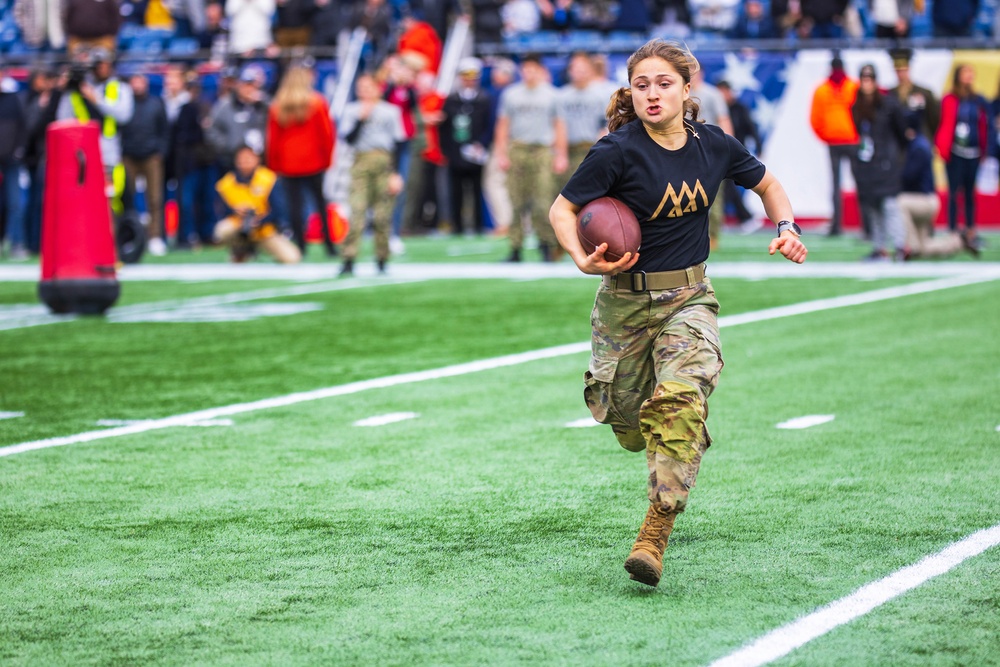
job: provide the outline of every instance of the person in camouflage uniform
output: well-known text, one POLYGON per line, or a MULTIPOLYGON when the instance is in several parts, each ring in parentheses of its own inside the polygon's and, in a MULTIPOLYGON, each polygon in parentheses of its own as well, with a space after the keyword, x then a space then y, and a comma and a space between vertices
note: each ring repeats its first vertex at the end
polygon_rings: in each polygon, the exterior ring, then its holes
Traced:
POLYGON ((550 209, 550 220, 560 242, 583 273, 603 275, 592 315, 592 356, 585 377, 584 398, 595 419, 609 425, 623 449, 646 453, 649 507, 624 568, 632 579, 654 587, 660 582, 664 550, 677 515, 685 510, 703 457, 711 442, 707 426, 708 402, 723 367, 717 319, 719 305, 703 264, 709 254, 709 209, 723 179, 728 178, 760 195, 767 215, 778 223, 778 234, 767 250, 801 264, 806 256, 786 193, 776 178, 739 143, 716 126, 698 123, 698 105, 690 98, 691 78, 699 63, 685 48, 657 39, 636 50, 627 63, 630 86, 617 90, 608 111, 610 133, 595 144, 550 209), (627 204, 640 222, 642 241, 640 251, 613 262, 605 259, 606 244, 584 250, 577 236, 577 215, 586 203, 607 195, 627 204))
POLYGON ((566 126, 568 150, 568 165, 564 172, 553 177, 556 187, 553 196, 558 194, 582 162, 593 143, 607 132, 607 121, 605 115, 609 100, 606 86, 596 79, 596 72, 593 57, 584 52, 577 52, 571 55, 567 68, 568 83, 559 89, 560 94, 558 108, 559 117, 563 119, 566 126))
POLYGON ((509 261, 520 262, 524 237, 522 216, 528 214, 539 243, 539 248, 543 261, 553 261, 559 258, 560 250, 552 228, 545 220, 545 205, 552 196, 553 172, 562 174, 567 168, 566 126, 557 111, 558 91, 547 81, 547 72, 537 55, 529 54, 522 58, 520 69, 522 80, 504 89, 501 93, 495 130, 494 144, 499 168, 508 172, 508 184, 514 215, 508 234, 511 250, 509 261))
POLYGON ((380 88, 372 76, 366 73, 359 76, 356 85, 357 101, 346 106, 340 128, 345 140, 355 149, 354 160, 351 169, 351 184, 349 200, 351 215, 350 227, 342 248, 344 261, 340 275, 347 276, 352 275, 362 236, 366 226, 366 216, 370 209, 375 233, 375 249, 378 272, 384 273, 390 252, 389 245, 391 218, 396 196, 402 190, 403 182, 399 172, 399 163, 405 137, 399 108, 382 100, 380 88))

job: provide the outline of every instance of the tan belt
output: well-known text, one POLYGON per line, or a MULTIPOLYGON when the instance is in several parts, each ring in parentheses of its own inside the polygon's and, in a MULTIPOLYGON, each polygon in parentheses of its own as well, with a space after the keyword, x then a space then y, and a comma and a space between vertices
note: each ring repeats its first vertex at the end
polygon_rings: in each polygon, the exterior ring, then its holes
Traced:
POLYGON ((641 292, 667 290, 696 285, 704 280, 706 275, 706 264, 701 264, 681 270, 652 273, 641 272, 621 273, 614 276, 604 275, 602 279, 604 286, 615 291, 641 292))

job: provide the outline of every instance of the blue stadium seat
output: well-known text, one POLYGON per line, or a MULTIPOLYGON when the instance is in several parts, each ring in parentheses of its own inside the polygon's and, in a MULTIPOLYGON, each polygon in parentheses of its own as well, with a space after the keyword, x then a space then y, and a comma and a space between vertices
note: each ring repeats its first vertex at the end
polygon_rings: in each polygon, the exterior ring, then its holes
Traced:
POLYGON ((568 34, 565 40, 565 44, 573 48, 577 48, 587 50, 594 50, 601 44, 603 37, 599 31, 583 30, 571 30, 568 34))
POLYGON ((189 55, 197 52, 201 46, 196 38, 174 38, 168 42, 167 53, 171 55, 189 55))
POLYGON ((136 34, 137 34, 145 30, 145 27, 132 23, 124 23, 121 27, 118 34, 118 45, 120 50, 127 50, 136 34))
POLYGON ((142 54, 158 54, 163 52, 165 46, 169 41, 172 35, 172 31, 148 29, 137 25, 128 44, 127 49, 129 52, 142 54))
POLYGON ((20 32, 19 29, 12 19, 8 20, 0 20, 0 51, 8 53, 14 53, 18 46, 21 46, 20 32))
POLYGON ((538 31, 540 32, 527 34, 522 36, 523 44, 528 48, 538 50, 544 50, 558 48, 563 44, 562 36, 558 33, 550 31, 538 31))
POLYGON ((626 31, 611 31, 607 37, 606 44, 608 49, 612 51, 633 51, 644 43, 649 37, 641 33, 626 31))

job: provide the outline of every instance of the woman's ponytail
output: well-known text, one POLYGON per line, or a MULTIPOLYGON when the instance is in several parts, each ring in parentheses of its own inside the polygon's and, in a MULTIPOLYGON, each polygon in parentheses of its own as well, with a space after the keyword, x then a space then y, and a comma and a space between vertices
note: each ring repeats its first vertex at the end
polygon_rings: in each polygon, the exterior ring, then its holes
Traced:
POLYGON ((630 87, 621 87, 614 92, 606 111, 609 132, 613 132, 637 118, 632 99, 632 95, 630 87))

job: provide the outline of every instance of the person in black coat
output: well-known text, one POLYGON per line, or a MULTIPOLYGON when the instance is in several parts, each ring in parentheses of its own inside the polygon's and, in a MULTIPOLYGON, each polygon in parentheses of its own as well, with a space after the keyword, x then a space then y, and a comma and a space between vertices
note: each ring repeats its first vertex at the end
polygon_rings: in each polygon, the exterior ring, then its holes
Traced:
MULTIPOLYGON (((148 247, 151 254, 159 256, 166 253, 163 224, 164 160, 168 150, 170 128, 163 99, 158 96, 150 94, 148 78, 144 73, 137 73, 130 76, 129 83, 134 93, 134 109, 131 121, 121 126, 122 152, 127 181, 127 193, 135 192, 137 176, 142 176, 145 181, 144 197, 149 216, 148 233, 148 247)), ((131 208, 133 197, 126 196, 126 208, 131 208)))
MULTIPOLYGON (((716 85, 726 102, 733 128, 733 136, 753 154, 759 155, 761 144, 757 126, 752 117, 750 109, 739 100, 728 81, 719 81, 716 85)), ((732 207, 744 231, 748 233, 754 231, 762 226, 763 220, 752 220, 753 216, 746 207, 743 201, 742 193, 731 179, 727 179, 724 185, 725 203, 727 207, 732 207)))
POLYGON ((729 36, 736 39, 774 39, 781 36, 771 16, 765 13, 763 4, 758 0, 747 0, 729 36))
POLYGON ((871 233, 873 250, 868 259, 876 261, 889 259, 889 243, 897 260, 905 259, 905 232, 897 201, 901 186, 904 152, 908 143, 906 118, 902 108, 896 98, 879 90, 874 65, 866 64, 861 69, 859 79, 860 85, 856 100, 852 107, 852 115, 859 137, 858 151, 854 163, 854 172, 862 218, 871 233))
MULTIPOLYGON (((0 194, 0 204, 5 214, 6 230, 6 238, 9 243, 10 257, 24 260, 27 256, 20 178, 24 155, 27 123, 24 106, 18 91, 18 87, 14 79, 5 77, 2 69, 0 69, 0 174, 3 182, 0 194)), ((0 233, 0 241, 4 240, 4 234, 0 233)))
POLYGON ((317 10, 314 0, 277 0, 274 35, 276 44, 283 48, 304 47, 311 43, 312 22, 317 10))
POLYGON ((465 58, 458 64, 459 88, 444 101, 442 122, 439 128, 439 134, 442 151, 447 159, 451 209, 455 235, 463 232, 462 214, 467 188, 471 194, 471 206, 473 213, 473 230, 480 235, 484 228, 484 219, 482 193, 483 167, 488 157, 489 139, 491 132, 492 104, 491 96, 480 88, 482 64, 478 58, 465 58))
POLYGON ((208 121, 212 107, 211 102, 203 98, 200 80, 195 76, 185 82, 191 99, 181 107, 176 121, 172 127, 171 142, 174 152, 174 167, 179 185, 180 222, 177 242, 180 247, 213 243, 213 233, 216 220, 214 185, 220 175, 216 165, 216 157, 205 136, 204 127, 208 121))
POLYGON ((30 74, 25 106, 25 112, 27 124, 27 136, 24 163, 29 175, 29 191, 25 219, 27 250, 34 255, 38 255, 41 247, 42 197, 44 190, 44 180, 46 145, 46 131, 49 118, 54 114, 54 109, 50 110, 56 79, 56 72, 46 67, 39 67, 30 74))

